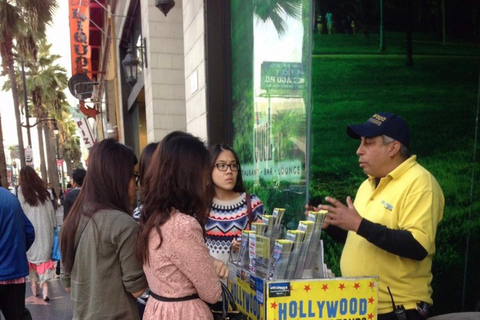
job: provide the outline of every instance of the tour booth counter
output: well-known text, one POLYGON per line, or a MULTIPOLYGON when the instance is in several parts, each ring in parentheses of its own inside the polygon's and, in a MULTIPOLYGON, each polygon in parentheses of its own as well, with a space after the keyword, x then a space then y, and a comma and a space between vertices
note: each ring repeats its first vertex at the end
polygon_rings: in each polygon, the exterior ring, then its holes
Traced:
POLYGON ((329 320, 370 320, 377 319, 378 295, 378 277, 340 278, 273 280, 267 280, 257 277, 247 270, 242 268, 237 268, 235 264, 229 263, 230 274, 228 280, 228 287, 234 298, 239 309, 252 320, 322 319, 329 320))

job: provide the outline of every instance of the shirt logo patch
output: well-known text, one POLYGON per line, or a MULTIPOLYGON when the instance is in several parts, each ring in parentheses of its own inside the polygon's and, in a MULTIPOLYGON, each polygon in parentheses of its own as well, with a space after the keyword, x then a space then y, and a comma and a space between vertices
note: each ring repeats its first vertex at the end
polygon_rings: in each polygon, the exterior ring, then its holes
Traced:
POLYGON ((393 206, 385 201, 386 200, 382 200, 381 202, 384 207, 385 208, 390 211, 394 210, 393 209, 393 206))

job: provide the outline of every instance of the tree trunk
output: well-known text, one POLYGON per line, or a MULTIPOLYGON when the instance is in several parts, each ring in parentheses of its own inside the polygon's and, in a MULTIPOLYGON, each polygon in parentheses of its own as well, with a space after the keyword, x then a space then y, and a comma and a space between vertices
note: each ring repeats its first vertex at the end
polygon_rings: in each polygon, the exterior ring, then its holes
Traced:
MULTIPOLYGON (((66 162, 66 176, 70 177, 71 178, 72 173, 72 160, 68 157, 64 157, 64 161, 66 162)), ((71 180, 70 178, 70 182, 71 180)))
POLYGON ((0 182, 1 180, 1 186, 7 189, 8 189, 7 171, 6 164, 4 148, 3 139, 3 132, 1 120, 1 114, 0 117, 0 173, 1 177, 0 182))
POLYGON ((25 152, 21 122, 18 88, 15 73, 13 56, 11 43, 3 43, 5 52, 6 52, 7 56, 9 79, 11 83, 11 88, 14 105, 15 116, 16 118, 19 155, 21 163, 22 168, 26 166, 25 152))
POLYGON ((407 57, 406 66, 411 67, 413 67, 413 58, 412 37, 412 18, 413 20, 412 0, 407 0, 406 3, 406 47, 407 57))
POLYGON ((45 181, 49 180, 48 179, 46 164, 45 157, 45 147, 43 133, 44 132, 43 128, 44 126, 42 122, 39 122, 36 127, 37 129, 38 140, 40 156, 40 167, 42 178, 45 181))
POLYGON ((47 154, 48 168, 48 174, 49 180, 56 193, 58 197, 60 193, 59 184, 59 177, 57 165, 56 160, 56 154, 54 142, 54 138, 48 126, 44 126, 45 137, 47 154))
POLYGON ((379 42, 380 42, 379 47, 379 52, 381 53, 385 53, 385 42, 384 23, 384 4, 383 0, 380 0, 379 6, 380 16, 380 23, 379 42))
POLYGON ((446 43, 446 11, 445 0, 442 0, 442 44, 445 45, 446 43))

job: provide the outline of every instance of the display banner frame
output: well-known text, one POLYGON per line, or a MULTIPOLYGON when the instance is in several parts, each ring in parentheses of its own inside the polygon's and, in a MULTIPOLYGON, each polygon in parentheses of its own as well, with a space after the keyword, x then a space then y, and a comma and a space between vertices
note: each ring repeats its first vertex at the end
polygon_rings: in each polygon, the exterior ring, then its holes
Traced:
POLYGON ((231 0, 232 100, 233 146, 240 159, 243 179, 249 192, 257 194, 265 205, 267 213, 272 211, 274 207, 286 207, 285 222, 288 229, 295 228, 301 217, 302 209, 308 200, 310 143, 309 138, 311 99, 311 80, 312 14, 312 0, 302 0, 292 1, 292 8, 268 15, 260 3, 253 5, 240 0, 231 0))

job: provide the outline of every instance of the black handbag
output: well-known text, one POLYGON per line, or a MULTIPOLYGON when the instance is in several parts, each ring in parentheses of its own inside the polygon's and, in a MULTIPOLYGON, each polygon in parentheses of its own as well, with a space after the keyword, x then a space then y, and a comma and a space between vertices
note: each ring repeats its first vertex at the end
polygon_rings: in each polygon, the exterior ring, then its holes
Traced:
POLYGON ((247 320, 248 318, 240 311, 239 311, 237 306, 232 295, 225 284, 221 281, 222 291, 222 301, 214 305, 210 305, 214 320, 247 320), (229 305, 230 307, 231 310, 229 310, 229 305))

